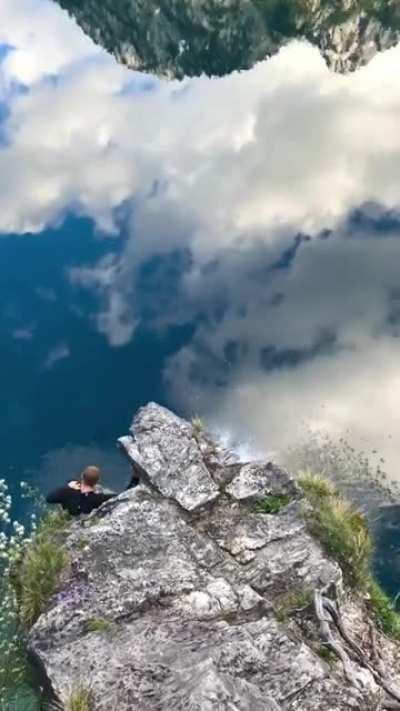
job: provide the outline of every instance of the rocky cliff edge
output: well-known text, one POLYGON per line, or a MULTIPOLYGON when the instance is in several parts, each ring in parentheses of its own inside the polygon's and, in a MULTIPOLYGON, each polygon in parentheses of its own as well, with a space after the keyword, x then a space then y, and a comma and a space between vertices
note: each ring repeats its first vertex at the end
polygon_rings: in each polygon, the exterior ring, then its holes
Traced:
POLYGON ((181 419, 154 403, 138 411, 129 434, 119 442, 127 456, 141 466, 141 485, 123 493, 86 519, 73 524, 64 543, 71 559, 61 589, 30 631, 30 647, 59 700, 65 702, 77 682, 90 686, 94 709, 126 711, 224 711, 327 710, 397 708, 394 689, 399 649, 371 625, 364 603, 346 591, 339 566, 325 556, 318 543, 308 534, 304 521, 304 504, 295 480, 284 470, 268 462, 243 463, 212 441, 199 427, 181 419), (331 633, 345 655, 340 660, 326 648, 322 634, 334 619, 324 608, 318 620, 318 605, 325 590, 341 609, 340 625, 351 631, 352 640, 346 642, 335 624, 331 633), (256 501, 275 496, 288 503, 276 514, 257 513, 256 501))

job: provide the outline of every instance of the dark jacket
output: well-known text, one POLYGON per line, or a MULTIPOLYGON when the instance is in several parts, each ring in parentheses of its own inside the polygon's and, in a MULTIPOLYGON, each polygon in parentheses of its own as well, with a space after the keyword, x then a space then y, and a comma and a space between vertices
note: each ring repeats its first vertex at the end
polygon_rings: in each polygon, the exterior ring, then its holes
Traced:
MULTIPOLYGON (((81 514, 89 514, 107 501, 118 495, 114 493, 105 493, 92 491, 87 493, 83 493, 77 488, 72 488, 69 483, 51 492, 46 498, 47 504, 59 504, 72 516, 77 516, 81 514)), ((137 476, 134 472, 127 489, 135 487, 140 482, 137 476)))

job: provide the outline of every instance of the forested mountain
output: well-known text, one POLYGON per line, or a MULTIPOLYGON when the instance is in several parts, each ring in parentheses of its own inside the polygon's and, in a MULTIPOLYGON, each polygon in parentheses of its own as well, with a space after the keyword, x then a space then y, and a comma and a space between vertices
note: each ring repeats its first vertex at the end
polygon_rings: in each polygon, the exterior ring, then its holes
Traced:
POLYGON ((277 51, 289 38, 304 37, 319 46, 329 65, 336 71, 351 71, 370 60, 376 52, 394 45, 400 36, 400 0, 59 0, 62 7, 70 12, 88 35, 116 56, 118 60, 132 68, 161 75, 180 78, 205 73, 209 75, 224 75, 234 70, 249 68, 256 62, 277 51))

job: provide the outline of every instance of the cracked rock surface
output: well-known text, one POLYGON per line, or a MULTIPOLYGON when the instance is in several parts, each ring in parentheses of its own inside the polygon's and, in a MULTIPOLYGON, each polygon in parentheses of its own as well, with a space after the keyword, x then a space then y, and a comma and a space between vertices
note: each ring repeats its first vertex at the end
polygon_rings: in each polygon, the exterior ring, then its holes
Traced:
MULTIPOLYGON (((79 679, 93 688, 94 709, 126 711, 220 711, 331 710, 363 708, 376 689, 369 671, 354 669, 363 680, 357 692, 349 687, 340 665, 328 665, 317 652, 320 646, 310 611, 303 610, 299 617, 282 620, 276 611, 287 593, 334 584, 341 588, 343 579, 338 564, 328 559, 304 527, 300 492, 289 473, 267 462, 241 463, 193 426, 160 406, 152 403, 138 412, 129 435, 119 441, 128 456, 141 466, 142 482, 137 488, 121 494, 89 518, 74 523, 65 542, 71 562, 60 589, 30 632, 30 647, 45 672, 56 696, 64 703, 72 686, 79 679), (252 504, 265 496, 282 493, 290 497, 290 503, 276 515, 256 513, 252 504), (88 631, 89 620, 101 620, 99 631, 88 631)), ((367 629, 362 610, 343 593, 352 629, 361 638, 367 629)), ((394 652, 389 642, 385 643, 389 664, 394 665, 394 652)))

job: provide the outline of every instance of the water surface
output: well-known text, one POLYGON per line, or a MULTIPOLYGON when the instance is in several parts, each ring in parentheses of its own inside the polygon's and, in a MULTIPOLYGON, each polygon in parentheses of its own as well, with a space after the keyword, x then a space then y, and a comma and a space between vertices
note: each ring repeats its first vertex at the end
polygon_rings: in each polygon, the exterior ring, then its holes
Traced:
POLYGON ((0 262, 1 431, 0 472, 12 485, 26 477, 46 490, 93 462, 104 466, 107 484, 119 488, 128 475, 115 447, 116 437, 126 432, 136 408, 154 399, 187 416, 198 414, 219 431, 245 443, 247 451, 279 459, 296 438, 304 422, 337 437, 344 435, 396 479, 399 471, 398 445, 400 386, 399 196, 400 136, 398 129, 400 46, 380 53, 365 67, 346 76, 330 72, 318 48, 297 40, 284 46, 278 54, 247 71, 213 79, 204 78, 168 82, 124 68, 86 36, 66 11, 48 0, 2 0, 0 11, 0 262))

